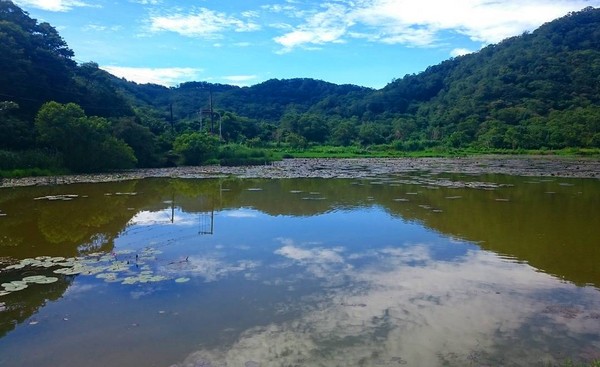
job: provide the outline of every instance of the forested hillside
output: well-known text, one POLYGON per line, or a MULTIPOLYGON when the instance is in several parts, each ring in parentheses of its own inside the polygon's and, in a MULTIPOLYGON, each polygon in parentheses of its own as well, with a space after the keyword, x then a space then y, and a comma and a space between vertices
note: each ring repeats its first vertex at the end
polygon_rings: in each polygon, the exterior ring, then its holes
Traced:
POLYGON ((419 150, 434 147, 441 149, 468 147, 483 150, 491 148, 522 149, 600 148, 600 9, 588 8, 543 25, 534 32, 511 38, 468 55, 447 60, 420 73, 396 79, 380 90, 351 85, 338 85, 314 79, 270 80, 248 88, 203 82, 188 82, 172 88, 152 84, 141 85, 112 76, 93 62, 78 64, 73 60, 74 54, 51 24, 38 22, 10 1, 0 0, 0 172, 19 169, 82 172, 119 168, 193 164, 224 159, 243 146, 301 149, 314 144, 367 147, 376 146, 395 151, 419 150))
POLYGON ((418 75, 407 76, 392 83, 374 94, 373 99, 377 112, 385 116, 402 115, 406 120, 399 131, 434 140, 444 140, 454 146, 476 144, 487 147, 526 148, 580 146, 600 146, 600 114, 600 10, 589 8, 544 25, 531 34, 524 34, 487 47, 476 53, 443 62, 418 75))

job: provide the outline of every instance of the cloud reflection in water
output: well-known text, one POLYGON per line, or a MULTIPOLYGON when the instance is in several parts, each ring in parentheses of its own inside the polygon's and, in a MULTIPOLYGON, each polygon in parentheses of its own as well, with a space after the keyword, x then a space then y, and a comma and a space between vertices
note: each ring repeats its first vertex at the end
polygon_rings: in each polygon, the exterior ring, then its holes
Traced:
POLYGON ((448 261, 433 260, 428 244, 414 244, 399 248, 388 248, 361 253, 345 253, 344 248, 333 248, 297 246, 290 239, 280 239, 283 246, 274 252, 298 266, 305 272, 326 284, 331 279, 345 278, 345 282, 318 295, 311 295, 311 305, 305 307, 301 317, 281 323, 255 327, 244 331, 233 345, 193 352, 180 366, 212 365, 243 366, 249 363, 262 366, 301 365, 305 366, 398 365, 405 364, 413 366, 508 364, 527 365, 543 362, 556 362, 562 350, 551 347, 572 348, 569 355, 600 356, 600 340, 588 337, 600 330, 600 318, 593 310, 599 309, 597 290, 590 288, 578 288, 542 273, 525 264, 508 261, 490 252, 471 250, 459 259, 448 261), (577 297, 580 307, 572 309, 552 297, 558 291, 564 298, 577 297), (352 264, 360 259, 361 264, 352 264))

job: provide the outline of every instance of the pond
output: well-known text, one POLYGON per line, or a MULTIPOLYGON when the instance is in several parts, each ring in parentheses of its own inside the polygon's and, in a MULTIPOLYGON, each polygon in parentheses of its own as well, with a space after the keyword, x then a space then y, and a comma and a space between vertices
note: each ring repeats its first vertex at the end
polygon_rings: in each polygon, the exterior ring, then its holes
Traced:
POLYGON ((0 199, 0 366, 375 366, 559 365, 568 360, 584 362, 600 358, 600 185, 599 180, 430 174, 424 173, 379 176, 366 179, 149 179, 107 183, 1 189, 0 199))

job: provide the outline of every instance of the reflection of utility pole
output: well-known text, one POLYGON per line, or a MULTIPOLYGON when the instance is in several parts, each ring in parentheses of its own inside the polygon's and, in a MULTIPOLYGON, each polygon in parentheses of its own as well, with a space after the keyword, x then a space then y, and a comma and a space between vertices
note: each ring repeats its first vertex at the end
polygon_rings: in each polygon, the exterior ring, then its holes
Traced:
POLYGON ((174 223, 174 201, 175 195, 173 192, 172 196, 171 205, 171 223, 174 223))
MULTIPOLYGON (((210 210, 208 210, 203 212, 199 212, 199 235, 212 235, 214 232, 214 196, 211 195, 210 199, 210 210)), ((199 201, 203 202, 205 197, 201 196, 199 201)), ((201 211, 204 206, 205 205, 200 205, 201 211)))

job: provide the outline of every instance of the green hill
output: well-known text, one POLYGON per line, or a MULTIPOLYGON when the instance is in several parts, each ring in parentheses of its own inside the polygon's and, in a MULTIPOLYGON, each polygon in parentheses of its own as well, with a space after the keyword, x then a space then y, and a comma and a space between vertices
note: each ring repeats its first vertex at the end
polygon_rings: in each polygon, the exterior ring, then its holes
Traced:
POLYGON ((453 145, 478 144, 491 147, 524 148, 580 146, 599 146, 600 133, 600 10, 588 8, 543 25, 535 31, 505 40, 499 44, 489 46, 476 53, 449 60, 429 68, 424 72, 394 81, 371 97, 377 113, 387 115, 402 115, 417 127, 416 136, 446 141, 453 145))
POLYGON ((587 8, 543 25, 537 30, 486 47, 475 53, 447 60, 422 72, 397 79, 379 90, 352 85, 338 85, 319 80, 303 78, 283 80, 274 79, 249 87, 241 87, 203 82, 188 82, 172 88, 149 84, 141 85, 118 78, 101 69, 93 62, 78 64, 73 61, 74 53, 50 24, 38 22, 9 0, 0 0, 0 171, 22 168, 65 168, 72 171, 90 171, 133 166, 158 166, 177 163, 190 154, 207 154, 199 162, 214 156, 214 136, 207 140, 202 134, 218 133, 224 142, 257 146, 291 146, 296 148, 316 144, 369 146, 387 144, 389 149, 405 151, 436 147, 443 149, 460 147, 521 149, 600 148, 600 9, 587 8), (108 152, 116 152, 108 165, 101 163, 108 152), (212 100, 214 115, 207 114, 212 100), (77 130, 79 142, 72 136, 77 130), (60 104, 47 105, 51 100, 60 104), (77 148, 89 144, 89 149, 77 148))

